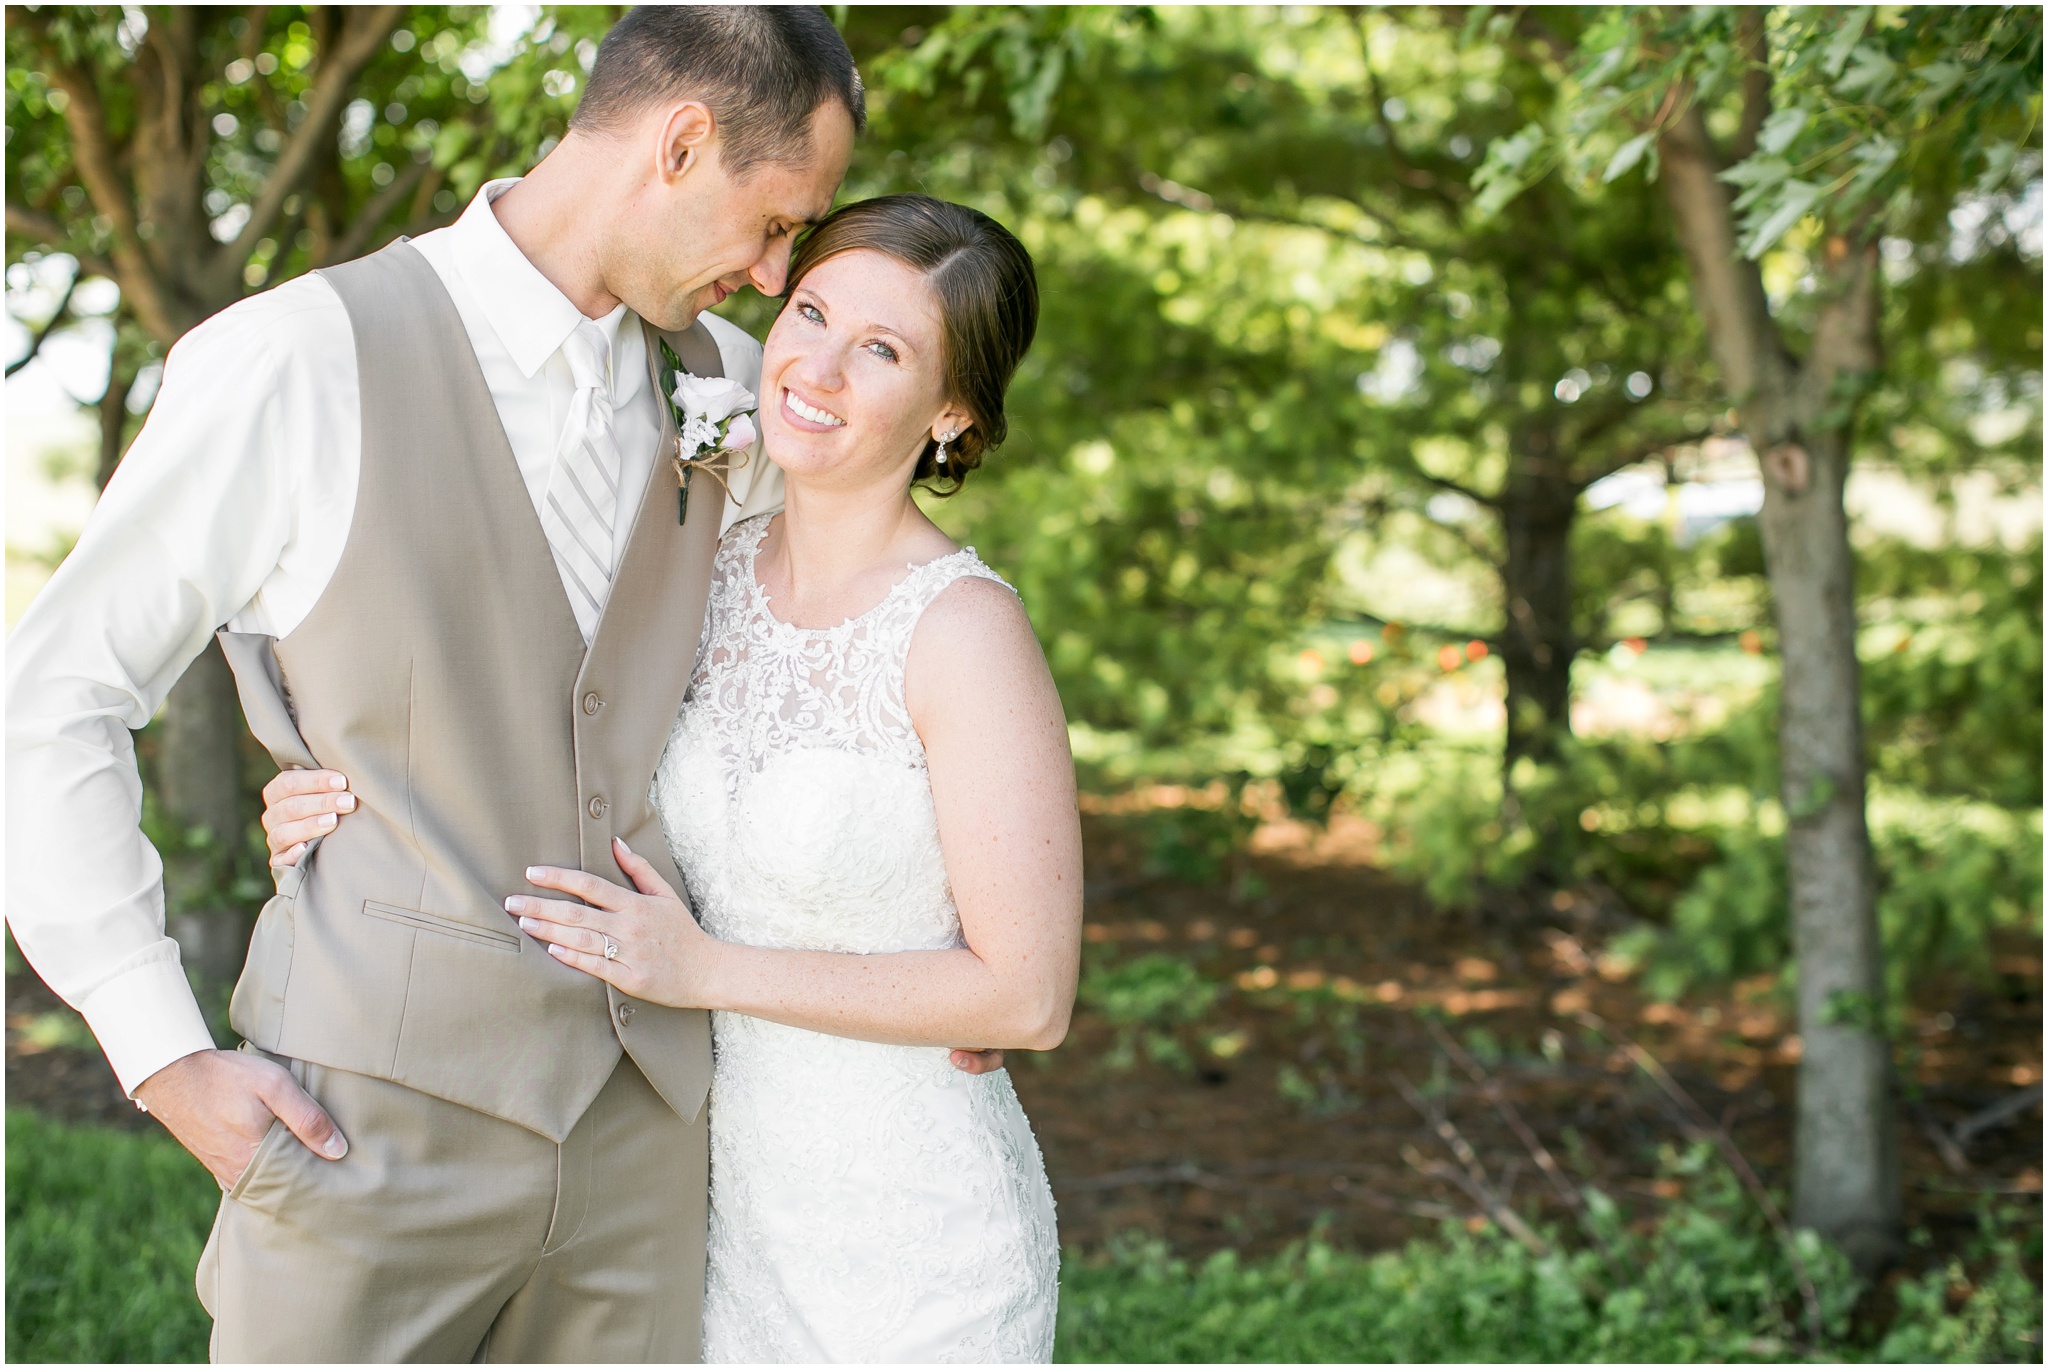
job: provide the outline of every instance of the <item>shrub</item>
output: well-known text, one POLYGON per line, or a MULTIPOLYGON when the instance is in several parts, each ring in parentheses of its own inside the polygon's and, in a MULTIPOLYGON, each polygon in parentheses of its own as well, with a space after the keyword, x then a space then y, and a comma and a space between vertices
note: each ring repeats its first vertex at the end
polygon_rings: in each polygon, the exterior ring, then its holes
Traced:
POLYGON ((1096 958, 1087 966, 1078 990, 1079 1001, 1117 1028, 1116 1042, 1104 1060, 1110 1069, 1124 1071, 1134 1067, 1140 1045, 1151 1060, 1181 1071, 1191 1069, 1194 1060, 1173 1029, 1199 1022, 1219 996, 1220 986, 1202 976, 1184 957, 1164 953, 1151 953, 1113 965, 1096 958))
POLYGON ((1875 1348, 1856 1340, 1848 1313, 1860 1289, 1846 1262, 1807 1235, 1801 1243, 1823 1310, 1824 1334, 1811 1339, 1801 1321, 1794 1277, 1782 1245, 1753 1216, 1730 1180, 1716 1171, 1697 1184, 1695 1199, 1672 1207, 1648 1234, 1633 1236, 1601 1201, 1604 1252, 1589 1246, 1536 1255, 1490 1226, 1476 1233, 1447 1222, 1440 1237, 1370 1257, 1346 1254, 1312 1239, 1268 1261, 1246 1261, 1227 1251, 1196 1265, 1173 1257, 1161 1242, 1126 1238, 1096 1261, 1069 1254, 1064 1266, 1057 1356, 1066 1362, 1730 1361, 1863 1358, 1959 1360, 2040 1358, 2040 1300, 2013 1242, 2000 1243, 1973 1288, 1957 1265, 1904 1286, 1894 1324, 1875 1348))

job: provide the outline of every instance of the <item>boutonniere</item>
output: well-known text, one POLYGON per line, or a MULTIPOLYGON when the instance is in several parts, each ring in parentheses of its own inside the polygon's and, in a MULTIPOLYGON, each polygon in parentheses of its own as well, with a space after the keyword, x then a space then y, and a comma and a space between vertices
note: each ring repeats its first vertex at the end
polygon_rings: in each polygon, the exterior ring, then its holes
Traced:
POLYGON ((670 377, 669 401, 680 438, 673 460, 679 487, 678 523, 685 521, 692 473, 701 468, 730 496, 729 473, 745 466, 758 436, 756 425, 757 397, 735 380, 698 376, 688 372, 666 340, 660 342, 661 356, 670 377))

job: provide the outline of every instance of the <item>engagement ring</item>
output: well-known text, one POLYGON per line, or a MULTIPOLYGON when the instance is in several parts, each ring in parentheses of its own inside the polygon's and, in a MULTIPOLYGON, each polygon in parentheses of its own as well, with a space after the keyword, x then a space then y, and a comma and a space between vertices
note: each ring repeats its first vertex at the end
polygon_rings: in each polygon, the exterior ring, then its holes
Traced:
POLYGON ((619 956, 619 946, 609 938, 605 938, 604 948, 605 960, 614 962, 619 956))

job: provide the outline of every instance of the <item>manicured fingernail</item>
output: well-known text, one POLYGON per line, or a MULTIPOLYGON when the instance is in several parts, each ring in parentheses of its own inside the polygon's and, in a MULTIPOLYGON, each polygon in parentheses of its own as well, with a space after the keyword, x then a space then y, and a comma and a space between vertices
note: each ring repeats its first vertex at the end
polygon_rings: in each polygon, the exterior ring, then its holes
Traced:
POLYGON ((518 906, 520 901, 517 896, 507 897, 504 901, 504 909, 510 914, 517 914, 519 910, 518 906))
POLYGON ((530 882, 536 879, 541 871, 541 867, 528 867, 525 871, 525 876, 530 882))
POLYGON ((522 916, 517 919, 520 927, 529 933, 537 931, 540 925, 538 919, 522 916))
POLYGON ((345 776, 338 774, 334 774, 330 780, 330 789, 338 791, 347 789, 348 782, 345 776))
POLYGON ((340 1159, 347 1153, 348 1147, 346 1140, 340 1133, 336 1132, 329 1137, 323 1145, 323 1152, 329 1159, 340 1159))
POLYGON ((561 947, 550 944, 547 948, 548 953, 552 956, 559 959, 563 958, 565 953, 561 947))
POLYGON ((322 814, 318 821, 318 825, 323 829, 328 829, 332 828, 337 824, 338 820, 337 816, 333 814, 322 814))
POLYGON ((337 802, 337 809, 342 812, 351 812, 357 804, 353 795, 344 794, 337 802))

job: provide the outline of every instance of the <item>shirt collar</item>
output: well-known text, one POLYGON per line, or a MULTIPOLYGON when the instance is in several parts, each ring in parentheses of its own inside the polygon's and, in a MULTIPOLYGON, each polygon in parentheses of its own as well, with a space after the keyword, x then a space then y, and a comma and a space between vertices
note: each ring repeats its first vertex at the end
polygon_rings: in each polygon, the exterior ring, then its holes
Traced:
MULTIPOLYGON (((486 182, 451 229, 453 256, 476 302, 523 375, 531 380, 586 316, 532 264, 504 230, 490 204, 519 181, 516 177, 486 182)), ((602 319, 593 320, 612 346, 615 386, 618 333, 627 311, 623 303, 602 319)))

